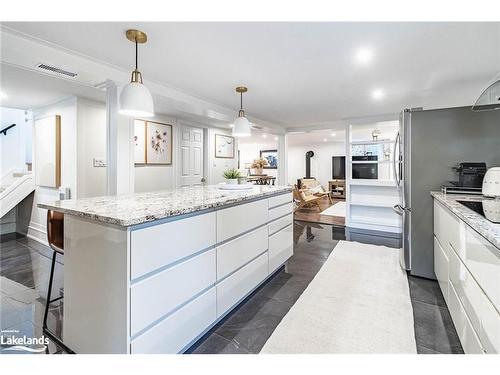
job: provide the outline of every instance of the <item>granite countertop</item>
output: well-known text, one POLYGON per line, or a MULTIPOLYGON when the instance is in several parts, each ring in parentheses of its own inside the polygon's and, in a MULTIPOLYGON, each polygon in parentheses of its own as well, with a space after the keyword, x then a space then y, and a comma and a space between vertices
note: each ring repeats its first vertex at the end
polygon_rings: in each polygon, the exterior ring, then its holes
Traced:
POLYGON ((216 185, 212 186, 189 187, 176 189, 117 196, 108 196, 58 201, 51 203, 38 203, 39 208, 48 209, 94 221, 112 224, 125 227, 149 222, 169 217, 191 213, 202 210, 220 207, 249 200, 292 191, 292 186, 253 186, 250 190, 234 191, 222 190, 216 185))
POLYGON ((431 192, 431 195, 437 200, 443 204, 462 220, 477 232, 499 249, 500 249, 500 224, 495 224, 474 211, 456 201, 458 200, 464 200, 481 202, 484 200, 489 200, 493 199, 477 195, 455 194, 445 194, 441 192, 431 192))

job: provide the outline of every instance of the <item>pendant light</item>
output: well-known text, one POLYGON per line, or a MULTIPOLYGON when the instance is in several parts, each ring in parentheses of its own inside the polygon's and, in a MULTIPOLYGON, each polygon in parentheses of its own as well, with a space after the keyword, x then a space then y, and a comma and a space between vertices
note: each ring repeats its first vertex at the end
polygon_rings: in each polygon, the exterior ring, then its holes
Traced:
POLYGON ((126 30, 126 38, 135 44, 135 69, 131 75, 131 82, 124 87, 121 93, 119 102, 120 104, 120 108, 119 113, 127 116, 136 117, 150 117, 154 116, 154 107, 152 95, 143 83, 142 76, 138 69, 138 44, 146 43, 147 39, 147 35, 143 32, 138 30, 126 30))
POLYGON ((245 116, 245 113, 243 109, 243 93, 248 91, 247 87, 241 86, 236 88, 236 92, 240 94, 240 109, 238 113, 238 117, 235 119, 232 132, 232 135, 236 137, 247 137, 251 135, 250 123, 245 116))

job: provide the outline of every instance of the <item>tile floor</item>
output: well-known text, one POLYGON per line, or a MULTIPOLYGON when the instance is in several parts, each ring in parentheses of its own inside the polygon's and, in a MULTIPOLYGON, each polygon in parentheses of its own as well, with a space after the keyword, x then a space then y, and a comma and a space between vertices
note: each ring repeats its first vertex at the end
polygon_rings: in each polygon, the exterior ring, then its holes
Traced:
MULTIPOLYGON (((275 328, 319 270, 339 241, 346 238, 344 227, 301 222, 297 221, 294 226, 295 252, 285 269, 281 269, 274 277, 241 303, 239 307, 218 324, 186 352, 190 353, 258 353, 275 328)), ((1 301, 0 322, 2 330, 17 331, 14 335, 41 336, 41 324, 50 267, 51 250, 35 241, 25 238, 17 238, 0 244, 0 283, 1 301)), ((418 353, 461 353, 462 350, 439 288, 435 281, 409 277, 411 301, 414 309, 416 341, 418 353)), ((50 309, 48 327, 59 335, 62 331, 62 304, 56 302, 50 309)), ((376 236, 364 236, 353 238, 359 241, 390 246, 398 244, 394 240, 376 236)), ((62 290, 63 280, 63 265, 62 260, 57 264, 54 288, 55 297, 62 290)), ((49 353, 62 353, 52 342, 49 348, 49 353)))

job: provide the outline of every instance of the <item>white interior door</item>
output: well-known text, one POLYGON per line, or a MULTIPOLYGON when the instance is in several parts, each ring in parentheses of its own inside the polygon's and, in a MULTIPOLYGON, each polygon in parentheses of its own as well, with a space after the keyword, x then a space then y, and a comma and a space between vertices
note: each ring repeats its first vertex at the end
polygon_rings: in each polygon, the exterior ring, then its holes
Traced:
POLYGON ((203 160, 204 155, 203 148, 203 129, 193 127, 181 126, 180 143, 180 152, 181 150, 180 159, 180 187, 201 185, 204 177, 203 170, 204 161, 203 160))

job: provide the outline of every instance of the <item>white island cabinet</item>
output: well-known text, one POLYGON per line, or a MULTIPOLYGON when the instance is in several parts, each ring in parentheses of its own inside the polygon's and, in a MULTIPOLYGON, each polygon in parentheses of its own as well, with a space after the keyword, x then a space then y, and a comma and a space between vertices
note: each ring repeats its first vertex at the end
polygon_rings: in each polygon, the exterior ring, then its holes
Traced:
POLYGON ((434 267, 436 275, 458 335, 465 353, 500 353, 500 225, 491 223, 483 217, 462 205, 457 200, 474 200, 481 201, 483 198, 471 198, 466 196, 446 195, 439 193, 433 193, 434 199, 434 267))
POLYGON ((39 206, 65 213, 64 254, 64 313, 63 342, 77 353, 182 353, 286 262, 293 255, 292 198, 290 187, 257 186, 246 192, 223 192, 215 187, 200 187, 119 197, 104 197, 60 202, 39 206))

